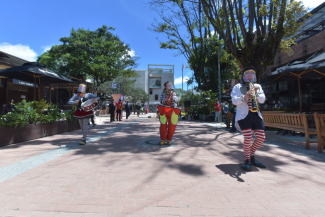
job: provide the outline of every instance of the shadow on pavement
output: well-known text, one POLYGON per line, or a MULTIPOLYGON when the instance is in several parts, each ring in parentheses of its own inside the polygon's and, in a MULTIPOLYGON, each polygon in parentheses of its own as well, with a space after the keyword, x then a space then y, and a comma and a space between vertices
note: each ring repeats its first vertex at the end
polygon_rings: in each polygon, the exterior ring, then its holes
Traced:
MULTIPOLYGON (((236 178, 238 182, 245 182, 245 180, 240 177, 242 174, 246 174, 247 172, 242 169, 240 164, 219 164, 221 165, 216 165, 217 168, 221 170, 225 174, 230 176, 231 177, 236 178)), ((253 170, 249 173, 253 172, 257 172, 259 171, 256 167, 252 167, 253 170)))

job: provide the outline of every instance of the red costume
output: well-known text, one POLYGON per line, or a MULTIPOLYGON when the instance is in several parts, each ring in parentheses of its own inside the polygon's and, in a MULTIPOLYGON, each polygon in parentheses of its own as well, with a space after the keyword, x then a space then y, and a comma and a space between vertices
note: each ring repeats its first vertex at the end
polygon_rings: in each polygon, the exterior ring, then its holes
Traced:
POLYGON ((173 108, 161 106, 156 107, 158 108, 160 115, 160 120, 161 124, 160 129, 160 136, 161 140, 166 140, 171 141, 175 131, 177 125, 178 119, 178 115, 180 114, 181 110, 177 108, 173 108), (168 122, 168 127, 167 125, 168 122))

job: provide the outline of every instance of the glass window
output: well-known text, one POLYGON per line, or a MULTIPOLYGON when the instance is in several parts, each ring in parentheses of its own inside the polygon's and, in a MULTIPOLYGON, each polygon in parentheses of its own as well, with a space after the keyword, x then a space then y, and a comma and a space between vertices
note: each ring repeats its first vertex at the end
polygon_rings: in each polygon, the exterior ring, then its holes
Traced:
POLYGON ((159 78, 155 77, 157 78, 149 78, 149 88, 161 88, 161 80, 160 76, 159 78))
POLYGON ((158 95, 156 93, 155 97, 155 100, 158 100, 158 95))
POLYGON ((152 90, 149 90, 149 94, 152 95, 152 90))

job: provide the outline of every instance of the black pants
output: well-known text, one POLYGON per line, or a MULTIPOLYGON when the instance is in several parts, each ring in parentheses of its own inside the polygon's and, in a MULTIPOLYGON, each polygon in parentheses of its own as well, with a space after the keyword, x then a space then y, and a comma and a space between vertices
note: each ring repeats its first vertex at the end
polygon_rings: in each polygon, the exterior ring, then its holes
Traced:
POLYGON ((110 122, 114 121, 114 112, 110 113, 111 117, 110 121, 112 121, 110 122))
POLYGON ((117 120, 121 120, 121 110, 117 110, 117 120))
POLYGON ((130 115, 130 112, 126 112, 126 118, 127 120, 130 115))

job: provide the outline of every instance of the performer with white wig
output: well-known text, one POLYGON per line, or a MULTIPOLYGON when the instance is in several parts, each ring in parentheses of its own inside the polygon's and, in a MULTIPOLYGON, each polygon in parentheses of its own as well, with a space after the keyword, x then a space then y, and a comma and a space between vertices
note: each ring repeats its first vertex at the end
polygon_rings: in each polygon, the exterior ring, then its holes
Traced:
POLYGON ((98 103, 98 101, 99 97, 91 93, 86 93, 87 91, 87 85, 85 84, 80 84, 77 92, 68 102, 68 104, 75 104, 77 105, 77 109, 74 113, 74 117, 77 118, 81 128, 83 136, 79 143, 81 145, 85 145, 88 132, 88 126, 89 118, 94 115, 93 114, 93 110, 98 103))
POLYGON ((243 147, 245 160, 241 167, 245 170, 250 171, 252 170, 251 165, 262 168, 266 168, 265 164, 257 161, 255 157, 255 153, 265 140, 265 134, 264 132, 265 128, 263 118, 259 110, 259 103, 265 103, 265 96, 262 88, 260 84, 255 84, 256 80, 256 69, 253 67, 248 67, 243 70, 242 75, 242 82, 234 86, 231 95, 233 104, 237 106, 236 119, 236 129, 243 133, 244 137, 243 147), (254 132, 256 138, 252 145, 252 136, 254 132))

